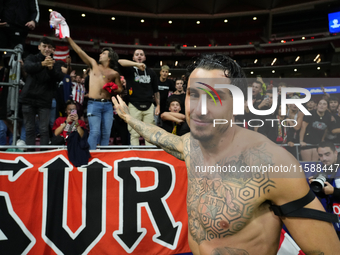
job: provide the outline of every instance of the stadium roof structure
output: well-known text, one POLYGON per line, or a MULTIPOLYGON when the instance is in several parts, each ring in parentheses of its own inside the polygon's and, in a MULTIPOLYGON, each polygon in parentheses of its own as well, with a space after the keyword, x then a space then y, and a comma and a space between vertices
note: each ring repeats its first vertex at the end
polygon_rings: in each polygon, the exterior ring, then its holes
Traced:
POLYGON ((184 13, 186 19, 201 19, 224 18, 239 16, 270 14, 276 14, 314 9, 318 5, 337 2, 337 0, 247 0, 160 0, 74 0, 40 0, 38 4, 48 6, 52 8, 62 8, 80 11, 113 15, 138 16, 142 16, 146 18, 184 18, 184 13))

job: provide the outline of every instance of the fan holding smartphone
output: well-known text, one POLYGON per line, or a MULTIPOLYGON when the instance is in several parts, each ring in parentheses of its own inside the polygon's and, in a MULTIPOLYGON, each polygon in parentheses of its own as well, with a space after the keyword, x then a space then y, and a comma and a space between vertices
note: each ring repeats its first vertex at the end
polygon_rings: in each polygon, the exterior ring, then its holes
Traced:
POLYGON ((70 100, 66 102, 66 108, 65 112, 67 116, 68 117, 61 117, 57 118, 53 126, 52 130, 54 134, 54 136, 52 139, 52 144, 54 145, 67 144, 67 139, 71 132, 73 132, 77 131, 81 137, 82 137, 84 133, 84 129, 86 129, 86 125, 84 121, 80 120, 79 119, 76 108, 76 103, 72 100, 70 100))

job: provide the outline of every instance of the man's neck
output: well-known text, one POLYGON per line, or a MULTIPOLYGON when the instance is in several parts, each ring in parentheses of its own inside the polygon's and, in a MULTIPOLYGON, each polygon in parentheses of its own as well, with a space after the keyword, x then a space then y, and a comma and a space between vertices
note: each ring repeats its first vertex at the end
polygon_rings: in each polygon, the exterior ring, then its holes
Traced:
POLYGON ((98 65, 100 65, 105 69, 111 68, 109 67, 109 63, 110 64, 108 60, 107 62, 103 62, 98 65))
POLYGON ((177 90, 173 93, 177 95, 182 94, 185 92, 183 91, 179 91, 177 90))
POLYGON ((290 109, 290 113, 294 114, 295 115, 298 111, 298 109, 293 110, 295 109, 290 109))
POLYGON ((260 93, 255 93, 257 94, 253 94, 253 99, 257 99, 257 98, 259 94, 260 93))
POLYGON ((167 81, 166 80, 166 78, 160 77, 160 81, 163 82, 167 81))

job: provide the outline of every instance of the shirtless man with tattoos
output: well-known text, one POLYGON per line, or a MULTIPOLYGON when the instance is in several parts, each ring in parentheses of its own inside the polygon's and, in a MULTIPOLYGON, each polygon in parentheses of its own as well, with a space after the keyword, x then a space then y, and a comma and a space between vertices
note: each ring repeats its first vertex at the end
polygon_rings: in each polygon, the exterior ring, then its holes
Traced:
MULTIPOLYGON (((67 40, 71 46, 79 56, 90 68, 89 91, 87 114, 90 130, 88 141, 91 150, 96 149, 97 141, 101 145, 108 145, 113 121, 113 110, 111 100, 112 94, 122 92, 123 88, 120 81, 120 75, 117 71, 118 63, 118 55, 110 48, 103 48, 98 63, 94 59, 90 57, 68 36, 67 40)), ((144 63, 139 63, 127 60, 124 60, 122 65, 127 66, 134 66, 144 71, 145 67, 144 63)))
POLYGON ((186 115, 187 121, 190 125, 191 132, 180 137, 171 134, 153 125, 146 124, 131 117, 126 106, 118 95, 118 102, 114 97, 112 100, 119 115, 141 135, 147 140, 163 149, 179 159, 185 160, 188 174, 187 207, 189 225, 188 234, 190 248, 195 255, 273 255, 277 254, 281 227, 284 222, 299 247, 308 255, 329 255, 340 254, 340 243, 331 223, 324 221, 302 217, 309 215, 311 211, 322 214, 323 208, 318 199, 312 196, 304 174, 300 173, 294 178, 279 178, 280 176, 262 172, 244 173, 227 171, 219 172, 197 171, 197 167, 214 166, 233 166, 238 170, 246 166, 259 166, 263 165, 280 166, 299 165, 298 161, 282 148, 276 145, 260 134, 234 125, 220 125, 213 127, 213 119, 233 119, 233 100, 232 95, 228 89, 218 89, 222 104, 215 107, 213 102, 207 101, 207 115, 201 115, 202 95, 206 93, 194 81, 198 79, 204 79, 204 83, 214 86, 213 79, 220 78, 225 80, 225 84, 232 84, 239 87, 245 94, 247 86, 238 81, 245 77, 240 67, 231 59, 223 55, 217 54, 201 56, 189 69, 191 73, 187 91, 186 104, 186 115), (299 199, 299 201, 289 205, 289 210, 283 205, 299 199))

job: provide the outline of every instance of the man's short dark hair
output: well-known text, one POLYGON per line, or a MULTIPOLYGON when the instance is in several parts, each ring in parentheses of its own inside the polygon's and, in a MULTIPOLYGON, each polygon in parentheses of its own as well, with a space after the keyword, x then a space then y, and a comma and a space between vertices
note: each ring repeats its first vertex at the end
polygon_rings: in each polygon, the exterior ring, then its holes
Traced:
POLYGON ((140 48, 136 48, 134 51, 133 56, 137 50, 139 50, 143 51, 144 55, 145 54, 144 50, 140 48))
POLYGON ((182 106, 183 102, 177 97, 169 97, 167 101, 167 108, 169 108, 171 103, 175 101, 179 103, 182 108, 182 106))
POLYGON ((55 48, 55 44, 54 44, 53 40, 52 40, 49 38, 44 36, 44 37, 41 38, 39 42, 39 44, 43 43, 44 44, 50 45, 54 48, 55 48))
POLYGON ((333 152, 337 150, 336 149, 334 143, 329 141, 324 141, 320 143, 319 142, 318 148, 322 148, 329 147, 333 152))
POLYGON ((231 83, 241 89, 245 98, 247 98, 247 84, 246 77, 244 72, 238 64, 232 59, 228 56, 223 54, 214 53, 212 54, 204 54, 199 57, 195 60, 193 64, 189 65, 187 69, 189 74, 188 76, 197 68, 201 68, 207 70, 222 70, 227 78, 231 79, 231 83))
POLYGON ((103 53, 104 51, 108 51, 108 56, 111 60, 118 61, 119 58, 117 53, 110 47, 107 47, 103 48, 101 52, 103 53))
POLYGON ((117 70, 118 68, 118 63, 119 57, 117 53, 110 47, 106 47, 102 49, 101 52, 102 54, 104 51, 108 51, 108 56, 110 59, 110 68, 115 69, 113 70, 117 70))
POLYGON ((255 80, 253 83, 255 83, 259 84, 262 89, 262 83, 259 81, 255 80))
POLYGON ((331 101, 335 101, 339 103, 339 99, 338 98, 334 96, 330 96, 328 100, 330 102, 331 101))

